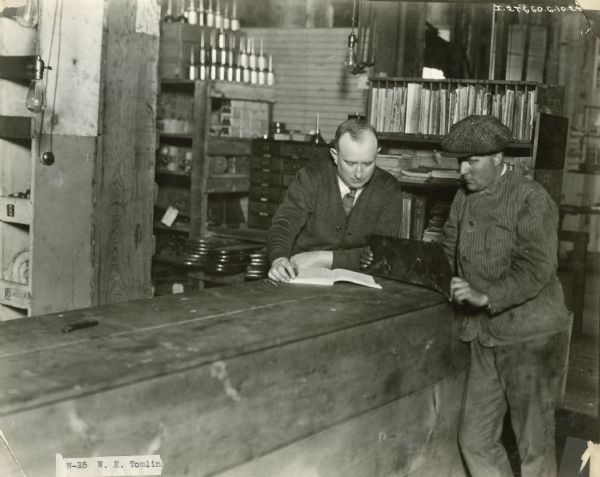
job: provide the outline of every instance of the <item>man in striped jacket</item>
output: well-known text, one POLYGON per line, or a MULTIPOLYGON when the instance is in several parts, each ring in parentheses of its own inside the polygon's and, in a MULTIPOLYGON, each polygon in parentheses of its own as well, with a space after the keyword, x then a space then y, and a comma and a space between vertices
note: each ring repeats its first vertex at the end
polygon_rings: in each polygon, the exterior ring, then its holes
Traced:
POLYGON ((554 411, 560 397, 564 377, 570 324, 570 316, 564 304, 563 292, 557 276, 558 216, 557 206, 541 185, 516 170, 509 170, 503 159, 503 152, 511 138, 511 131, 493 116, 470 116, 454 124, 441 143, 445 153, 459 158, 464 187, 456 193, 444 231, 443 246, 455 273, 451 283, 451 298, 460 306, 464 316, 461 337, 470 347, 470 363, 459 433, 459 445, 473 477, 513 476, 501 439, 503 420, 508 408, 518 447, 523 477, 551 477, 556 475, 554 432, 554 411))

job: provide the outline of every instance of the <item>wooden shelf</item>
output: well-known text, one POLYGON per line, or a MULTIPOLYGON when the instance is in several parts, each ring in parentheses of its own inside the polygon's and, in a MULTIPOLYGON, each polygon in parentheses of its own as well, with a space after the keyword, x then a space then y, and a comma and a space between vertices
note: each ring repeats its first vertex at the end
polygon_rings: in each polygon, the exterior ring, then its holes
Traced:
MULTIPOLYGON (((207 186, 207 193, 245 193, 249 191, 249 178, 248 174, 220 174, 209 176, 207 186)), ((156 179, 162 183, 170 183, 173 185, 189 186, 191 179, 190 174, 167 172, 159 170, 156 174, 156 179)))
POLYGON ((249 191, 249 176, 246 174, 222 174, 220 175, 213 175, 208 178, 207 191, 209 193, 244 193, 249 191))
POLYGON ((0 78, 25 83, 34 78, 34 66, 35 56, 4 56, 0 55, 0 78))
POLYGON ((465 84, 465 85, 474 84, 508 85, 513 86, 539 86, 543 83, 532 81, 502 80, 465 79, 426 79, 422 78, 392 77, 384 77, 373 76, 369 77, 369 82, 400 82, 407 83, 409 82, 424 83, 465 84))
MULTIPOLYGON (((208 138, 208 155, 251 155, 251 138, 241 138, 222 136, 216 136, 210 135, 208 138)), ((160 139, 168 141, 178 141, 193 142, 193 135, 189 133, 160 133, 160 139)))
POLYGON ((32 121, 30 117, 10 116, 0 116, 0 138, 11 140, 31 140, 31 129, 32 121))
POLYGON ((17 308, 26 309, 31 306, 31 294, 28 285, 4 280, 0 280, 0 304, 6 305, 17 308))
POLYGON ((31 225, 33 216, 33 207, 30 199, 8 197, 0 196, 0 220, 6 222, 27 225, 31 225))
POLYGON ((175 257, 170 257, 158 255, 153 255, 152 260, 156 262, 174 266, 183 268, 192 269, 198 269, 202 267, 199 265, 194 265, 186 264, 181 258, 175 257))
POLYGON ((216 235, 225 237, 236 238, 253 242, 262 243, 266 243, 267 234, 267 230, 256 229, 245 227, 236 228, 218 227, 210 227, 208 230, 216 235))
POLYGON ((155 221, 154 224, 154 228, 158 230, 174 232, 179 233, 185 233, 189 234, 190 230, 189 225, 180 225, 176 224, 169 227, 165 225, 161 222, 159 221, 155 221))
MULTIPOLYGON (((275 87, 255 85, 216 80, 208 81, 211 85, 211 89, 210 93, 212 98, 234 100, 257 101, 275 103, 275 87)), ((192 89, 198 84, 204 82, 199 80, 175 79, 161 79, 161 86, 166 87, 175 87, 192 89)))
POLYGON ((183 141, 192 141, 194 136, 190 133, 168 133, 160 132, 160 139, 174 140, 183 141))
MULTIPOLYGON (((395 142, 415 144, 423 144, 429 147, 435 146, 439 147, 443 136, 437 136, 417 134, 395 133, 378 133, 378 140, 384 142, 395 142)), ((523 153, 531 152, 533 146, 532 142, 526 142, 514 142, 509 144, 506 150, 507 152, 516 151, 523 153)))
POLYGON ((208 136, 208 155, 251 155, 251 146, 252 138, 240 138, 221 136, 208 136))
POLYGON ((244 83, 240 83, 221 81, 212 81, 211 96, 214 98, 224 98, 232 100, 258 101, 275 103, 275 88, 267 86, 251 85, 244 83))
POLYGON ((404 187, 411 188, 420 188, 425 190, 440 189, 454 189, 460 186, 460 181, 446 180, 428 180, 424 182, 417 182, 409 181, 398 178, 399 183, 404 187))
POLYGON ((192 176, 188 173, 179 173, 162 170, 157 170, 155 174, 156 179, 161 181, 177 183, 185 185, 189 185, 192 176))
MULTIPOLYGON (((275 103, 275 89, 271 86, 266 86, 254 85, 246 83, 236 83, 229 81, 209 80, 211 87, 210 94, 212 98, 221 98, 248 101, 259 101, 275 103)), ((169 79, 167 78, 160 81, 161 86, 185 88, 193 89, 199 83, 204 83, 204 81, 196 80, 179 79, 175 78, 169 79)))

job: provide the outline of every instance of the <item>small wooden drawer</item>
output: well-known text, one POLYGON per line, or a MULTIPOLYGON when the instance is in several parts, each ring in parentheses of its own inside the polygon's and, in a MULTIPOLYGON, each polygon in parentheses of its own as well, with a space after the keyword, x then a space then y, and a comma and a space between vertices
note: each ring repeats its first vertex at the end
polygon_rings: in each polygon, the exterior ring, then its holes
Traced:
POLYGON ((304 158, 309 160, 313 158, 314 154, 314 148, 311 144, 307 143, 282 143, 281 151, 281 155, 287 158, 304 158))
POLYGON ((281 170, 282 166, 280 157, 262 156, 250 156, 250 164, 251 168, 260 170, 265 171, 270 171, 281 170))
POLYGON ((250 201, 265 202, 269 202, 280 203, 284 198, 286 189, 281 186, 270 186, 254 185, 250 187, 249 198, 250 201))
POLYGON ((260 170, 264 172, 275 171, 281 171, 287 174, 294 174, 299 170, 310 162, 309 160, 302 158, 265 157, 253 156, 250 159, 251 168, 260 170))
POLYGON ((249 212, 248 217, 248 227, 250 228, 264 230, 268 230, 270 226, 272 221, 272 217, 268 215, 262 216, 258 214, 253 212, 249 212))
POLYGON ((252 140, 252 154, 260 156, 265 156, 269 157, 272 156, 279 155, 280 151, 280 143, 272 141, 260 139, 252 140))
POLYGON ((275 186, 279 186, 283 185, 284 176, 281 173, 281 171, 265 171, 254 169, 252 169, 250 173, 250 183, 254 185, 275 186))
POLYGON ((272 217, 277 210, 280 204, 271 203, 267 202, 261 202, 250 200, 249 203, 249 212, 253 212, 261 216, 265 217, 267 216, 272 217))

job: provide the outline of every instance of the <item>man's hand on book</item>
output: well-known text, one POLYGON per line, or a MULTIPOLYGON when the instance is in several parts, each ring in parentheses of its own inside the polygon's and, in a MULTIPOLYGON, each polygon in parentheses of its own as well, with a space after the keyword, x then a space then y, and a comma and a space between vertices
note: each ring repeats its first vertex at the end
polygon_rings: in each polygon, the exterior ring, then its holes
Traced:
POLYGON ((303 268, 331 268, 333 263, 333 252, 329 251, 312 251, 310 252, 303 252, 292 256, 291 261, 294 266, 298 269, 303 268))
POLYGON ((268 274, 268 277, 273 280, 282 282, 291 280, 297 276, 297 269, 287 257, 281 257, 274 260, 271 265, 271 268, 268 274))

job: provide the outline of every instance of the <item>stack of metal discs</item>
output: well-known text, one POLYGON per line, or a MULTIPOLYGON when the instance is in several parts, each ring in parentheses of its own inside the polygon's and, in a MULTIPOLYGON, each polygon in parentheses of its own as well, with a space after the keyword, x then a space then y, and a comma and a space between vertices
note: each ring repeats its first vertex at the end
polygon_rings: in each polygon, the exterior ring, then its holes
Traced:
POLYGON ((270 266, 269 261, 267 255, 267 250, 264 248, 256 252, 250 254, 250 262, 246 270, 245 279, 249 281, 261 279, 267 277, 270 266))
POLYGON ((238 243, 238 240, 210 237, 206 237, 195 239, 191 238, 186 240, 180 257, 184 265, 200 269, 205 268, 210 251, 223 246, 238 243))
POLYGON ((261 244, 241 243, 221 246, 213 248, 209 251, 206 259, 205 272, 210 273, 224 275, 231 275, 245 272, 247 267, 250 262, 250 254, 263 248, 261 244))

